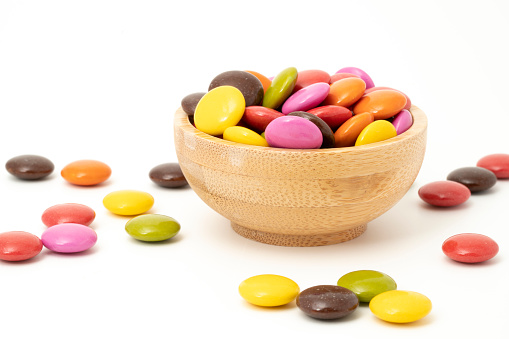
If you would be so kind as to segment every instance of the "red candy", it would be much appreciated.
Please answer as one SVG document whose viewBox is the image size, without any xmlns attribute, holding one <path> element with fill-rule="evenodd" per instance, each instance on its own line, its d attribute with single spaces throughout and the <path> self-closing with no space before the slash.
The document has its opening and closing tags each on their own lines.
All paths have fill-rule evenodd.
<svg viewBox="0 0 509 339">
<path fill-rule="evenodd" d="M 88 226 L 92 223 L 95 218 L 95 211 L 89 207 L 84 205 L 72 203 L 68 203 L 64 204 L 60 204 L 50 207 L 44 211 L 41 218 L 43 223 L 48 227 L 64 223 L 75 223 Z"/>
<path fill-rule="evenodd" d="M 327 72 L 320 70 L 306 70 L 298 72 L 297 80 L 294 87 L 293 92 L 297 92 L 297 91 L 306 87 L 313 84 L 321 82 L 329 84 L 331 77 Z"/>
<path fill-rule="evenodd" d="M 263 132 L 271 121 L 279 117 L 284 116 L 282 113 L 273 109 L 261 106 L 249 106 L 245 108 L 245 110 L 241 122 L 245 124 L 250 128 L 255 130 L 259 132 Z"/>
<path fill-rule="evenodd" d="M 449 238 L 443 243 L 442 248 L 444 254 L 453 260 L 465 263 L 479 263 L 493 258 L 499 252 L 499 247 L 497 243 L 489 237 L 484 235 L 472 233 L 464 233 L 455 235 Z"/>
<path fill-rule="evenodd" d="M 11 232 L 0 233 L 0 259 L 7 261 L 21 261 L 29 259 L 35 256 L 41 252 L 43 246 L 41 240 L 36 236 L 30 233 L 21 231 L 11 231 Z"/>
<path fill-rule="evenodd" d="M 452 181 L 437 181 L 435 182 L 429 183 L 421 187 L 418 192 L 421 199 L 430 204 L 436 206 L 447 207 L 459 205 L 467 201 L 471 194 L 470 190 L 465 186 L 459 183 Z"/>
<path fill-rule="evenodd" d="M 341 106 L 331 105 L 324 106 L 320 106 L 309 110 L 306 112 L 313 114 L 317 116 L 327 123 L 334 132 L 341 125 L 346 121 L 352 117 L 352 112 L 347 108 Z"/>
<path fill-rule="evenodd" d="M 489 170 L 495 174 L 498 179 L 509 178 L 509 154 L 492 154 L 486 156 L 482 158 L 477 162 L 477 166 Z"/>
</svg>

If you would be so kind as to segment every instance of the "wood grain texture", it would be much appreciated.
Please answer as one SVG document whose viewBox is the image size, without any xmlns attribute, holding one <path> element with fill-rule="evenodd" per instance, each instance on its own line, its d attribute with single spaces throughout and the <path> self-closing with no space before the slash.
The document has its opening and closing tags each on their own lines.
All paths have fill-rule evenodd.
<svg viewBox="0 0 509 339">
<path fill-rule="evenodd" d="M 427 118 L 419 108 L 413 105 L 410 110 L 414 118 L 414 124 L 407 132 L 388 140 L 368 145 L 342 148 L 311 150 L 294 150 L 245 145 L 228 141 L 208 135 L 198 130 L 189 123 L 188 116 L 179 108 L 175 114 L 174 127 L 176 152 L 183 172 L 190 185 L 202 200 L 213 209 L 231 221 L 233 229 L 242 236 L 261 242 L 286 246 L 315 246 L 331 244 L 353 239 L 364 232 L 367 223 L 384 213 L 401 199 L 413 183 L 420 169 L 424 157 L 426 142 Z"/>
</svg>

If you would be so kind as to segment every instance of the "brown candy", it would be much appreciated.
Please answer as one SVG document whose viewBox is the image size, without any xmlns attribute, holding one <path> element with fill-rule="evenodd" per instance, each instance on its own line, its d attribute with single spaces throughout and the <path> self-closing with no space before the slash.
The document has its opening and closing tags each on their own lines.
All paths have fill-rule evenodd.
<svg viewBox="0 0 509 339">
<path fill-rule="evenodd" d="M 322 144 L 320 148 L 331 148 L 335 147 L 335 139 L 333 131 L 327 123 L 317 116 L 313 114 L 301 111 L 298 111 L 287 114 L 290 116 L 298 116 L 306 119 L 314 123 L 319 129 L 323 136 L 323 140 Z"/>
<path fill-rule="evenodd" d="M 188 95 L 182 99 L 181 104 L 182 108 L 186 114 L 190 116 L 194 116 L 194 114 L 197 104 L 206 93 L 204 92 L 196 92 L 198 93 L 193 93 Z"/>
<path fill-rule="evenodd" d="M 454 181 L 464 185 L 472 192 L 477 192 L 486 190 L 492 187 L 496 184 L 497 180 L 496 175 L 492 172 L 486 169 L 479 167 L 463 167 L 453 171 L 447 176 L 447 180 Z"/>
<path fill-rule="evenodd" d="M 187 185 L 187 181 L 182 172 L 180 167 L 178 163 L 165 163 L 155 167 L 149 172 L 149 176 L 152 181 L 158 185 L 162 187 L 171 188 L 181 187 Z"/>
<path fill-rule="evenodd" d="M 346 288 L 334 285 L 319 285 L 307 289 L 301 292 L 297 298 L 297 306 L 305 313 L 311 317 L 319 319 L 337 319 L 346 316 L 354 311 L 358 307 L 359 303 L 358 297 L 350 290 Z"/>
<path fill-rule="evenodd" d="M 209 91 L 220 86 L 232 86 L 240 90 L 244 97 L 246 107 L 256 105 L 260 105 L 263 99 L 264 94 L 263 85 L 257 77 L 245 71 L 227 71 L 216 76 L 210 84 Z"/>
<path fill-rule="evenodd" d="M 54 168 L 54 164 L 48 159 L 44 157 L 36 155 L 22 155 L 15 157 L 8 160 L 5 166 L 8 172 L 14 176 L 20 179 L 25 180 L 35 180 L 43 178 L 47 176 L 53 172 Z"/>
</svg>

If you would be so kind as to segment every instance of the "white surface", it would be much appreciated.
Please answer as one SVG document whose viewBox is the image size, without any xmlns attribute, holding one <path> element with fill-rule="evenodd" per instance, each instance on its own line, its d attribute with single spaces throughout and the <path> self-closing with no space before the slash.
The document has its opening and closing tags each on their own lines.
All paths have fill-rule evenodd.
<svg viewBox="0 0 509 339">
<path fill-rule="evenodd" d="M 463 206 L 446 210 L 427 207 L 417 196 L 417 189 L 427 182 L 444 179 L 449 172 L 459 167 L 473 166 L 480 157 L 493 153 L 509 153 L 507 99 L 509 10 L 507 1 L 321 1 L 303 2 L 179 1 L 1 1 L 0 8 L 0 162 L 21 154 L 40 154 L 54 161 L 57 170 L 46 180 L 31 183 L 17 180 L 5 172 L 0 177 L 1 216 L 0 231 L 23 230 L 39 235 L 46 229 L 39 218 L 45 209 L 57 203 L 76 202 L 88 205 L 98 213 L 92 225 L 100 237 L 94 249 L 79 255 L 61 255 L 45 250 L 31 261 L 15 264 L 0 262 L 1 338 L 119 338 L 262 337 L 425 338 L 452 336 L 471 338 L 490 332 L 492 338 L 502 338 L 509 314 L 507 306 L 509 181 L 500 181 L 488 193 L 475 195 Z M 427 153 L 420 174 L 407 195 L 389 212 L 369 224 L 366 234 L 345 244 L 315 248 L 282 248 L 256 243 L 234 234 L 227 221 L 204 204 L 190 189 L 171 190 L 158 187 L 147 178 L 149 170 L 160 163 L 176 161 L 173 143 L 173 114 L 186 94 L 206 90 L 211 79 L 223 71 L 248 68 L 270 76 L 289 66 L 305 69 L 321 69 L 333 73 L 346 65 L 365 69 L 378 85 L 401 89 L 427 114 L 429 121 Z M 292 277 L 303 289 L 320 284 L 334 284 L 341 275 L 357 269 L 375 269 L 393 276 L 399 288 L 421 292 L 433 300 L 432 314 L 417 323 L 400 326 L 378 321 L 365 305 L 341 321 L 323 322 L 306 317 L 293 303 L 283 308 L 261 309 L 243 302 L 236 289 L 241 281 L 256 274 L 271 273 Z M 147 191 L 156 198 L 152 212 L 169 215 L 180 221 L 183 230 L 174 240 L 159 244 L 145 244 L 130 238 L 123 229 L 128 218 L 111 215 L 102 205 L 102 198 L 111 191 L 128 188 Z M 497 241 L 501 249 L 497 257 L 481 265 L 463 265 L 450 261 L 441 253 L 441 244 L 448 236 L 465 232 L 484 233 Z M 60 169 L 71 161 L 88 158 L 102 160 L 114 169 L 110 181 L 98 187 L 82 188 L 69 185 L 59 175 Z"/>
</svg>

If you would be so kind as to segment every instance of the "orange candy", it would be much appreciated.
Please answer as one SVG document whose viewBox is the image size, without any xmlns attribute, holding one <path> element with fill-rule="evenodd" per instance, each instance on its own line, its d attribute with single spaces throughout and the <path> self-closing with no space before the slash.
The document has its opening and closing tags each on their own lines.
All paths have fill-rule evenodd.
<svg viewBox="0 0 509 339">
<path fill-rule="evenodd" d="M 245 71 L 253 75 L 259 79 L 262 84 L 264 90 L 264 94 L 266 91 L 270 86 L 272 82 L 270 79 L 263 75 L 257 72 L 253 71 Z"/>
<path fill-rule="evenodd" d="M 355 105 L 353 111 L 355 115 L 366 112 L 371 112 L 374 116 L 375 120 L 386 119 L 391 118 L 402 110 L 405 106 L 407 102 L 405 95 L 398 91 L 385 89 L 383 90 L 377 90 L 363 96 Z"/>
<path fill-rule="evenodd" d="M 402 108 L 409 110 L 411 107 L 411 101 L 409 97 L 404 93 L 396 89 L 395 89 L 388 87 L 374 87 L 367 89 L 364 94 L 368 94 L 375 91 L 385 89 L 398 91 L 404 95 L 407 101 L 406 105 Z"/>
<path fill-rule="evenodd" d="M 107 165 L 99 161 L 93 160 L 79 160 L 71 163 L 65 166 L 61 171 L 61 175 L 64 179 L 72 184 L 82 186 L 89 186 L 96 185 L 103 182 L 109 178 L 111 174 L 111 168 Z"/>
<path fill-rule="evenodd" d="M 366 84 L 361 78 L 350 77 L 339 80 L 335 82 L 330 85 L 330 90 L 329 94 L 323 102 L 322 105 L 334 105 L 346 107 L 349 107 L 362 97 L 366 88 Z"/>
<path fill-rule="evenodd" d="M 342 124 L 334 134 L 336 147 L 345 147 L 354 146 L 357 139 L 362 130 L 367 126 L 374 121 L 374 115 L 368 112 L 356 115 L 352 117 Z"/>
</svg>

